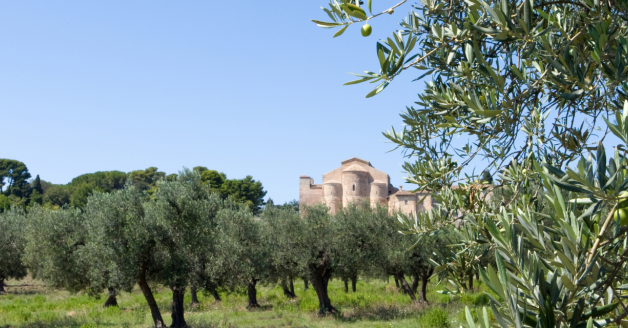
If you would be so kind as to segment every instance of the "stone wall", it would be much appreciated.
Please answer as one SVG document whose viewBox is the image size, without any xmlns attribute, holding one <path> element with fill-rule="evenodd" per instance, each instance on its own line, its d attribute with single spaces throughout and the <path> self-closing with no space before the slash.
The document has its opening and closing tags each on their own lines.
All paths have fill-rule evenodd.
<svg viewBox="0 0 628 328">
<path fill-rule="evenodd" d="M 299 202 L 300 206 L 306 205 L 309 206 L 317 204 L 323 203 L 323 190 L 322 185 L 316 185 L 313 183 L 313 179 L 307 176 L 301 176 L 300 180 L 299 197 Z"/>
</svg>

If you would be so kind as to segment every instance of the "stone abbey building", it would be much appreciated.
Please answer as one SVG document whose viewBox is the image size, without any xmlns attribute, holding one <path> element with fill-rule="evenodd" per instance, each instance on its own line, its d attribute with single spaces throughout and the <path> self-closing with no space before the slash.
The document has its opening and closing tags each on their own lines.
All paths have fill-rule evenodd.
<svg viewBox="0 0 628 328">
<path fill-rule="evenodd" d="M 351 203 L 359 203 L 367 201 L 373 206 L 379 204 L 387 206 L 390 212 L 397 210 L 407 214 L 432 208 L 432 199 L 429 194 L 423 199 L 425 194 L 406 191 L 391 186 L 389 175 L 374 168 L 370 162 L 355 157 L 342 162 L 340 167 L 323 175 L 322 184 L 315 184 L 312 178 L 304 175 L 300 177 L 299 204 L 304 205 L 312 205 L 320 203 L 326 204 L 332 213 L 336 213 L 341 207 L 345 207 Z"/>
</svg>

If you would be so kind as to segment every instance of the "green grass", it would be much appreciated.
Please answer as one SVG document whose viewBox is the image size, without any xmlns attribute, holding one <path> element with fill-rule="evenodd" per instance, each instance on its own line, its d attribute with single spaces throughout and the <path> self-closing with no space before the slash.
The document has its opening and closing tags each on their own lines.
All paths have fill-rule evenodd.
<svg viewBox="0 0 628 328">
<path fill-rule="evenodd" d="M 469 305 L 474 318 L 489 301 L 483 293 L 484 287 L 480 284 L 479 291 L 455 297 L 436 293 L 433 284 L 428 290 L 429 305 L 413 305 L 408 296 L 398 291 L 393 285 L 378 280 L 358 281 L 357 292 L 344 293 L 342 281 L 334 280 L 329 285 L 332 304 L 339 310 L 340 314 L 321 317 L 317 315 L 318 301 L 313 289 L 304 290 L 302 281 L 295 282 L 296 299 L 288 300 L 278 286 L 260 286 L 258 290 L 258 301 L 262 307 L 250 311 L 246 309 L 247 299 L 244 293 L 220 293 L 224 301 L 216 303 L 211 296 L 199 294 L 200 307 L 187 308 L 186 320 L 191 327 L 384 327 L 457 327 L 465 323 L 464 307 Z M 119 307 L 101 308 L 105 298 L 97 299 L 82 294 L 72 295 L 65 291 L 45 289 L 38 281 L 9 281 L 9 285 L 23 285 L 19 287 L 10 287 L 8 295 L 0 295 L 0 328 L 26 327 L 30 328 L 67 327 L 87 328 L 104 327 L 151 327 L 153 322 L 142 294 L 137 289 L 130 293 L 122 293 L 118 298 Z M 167 288 L 156 288 L 155 298 L 160 306 L 164 319 L 169 325 L 171 294 Z M 186 296 L 186 304 L 190 303 L 189 292 Z"/>
</svg>

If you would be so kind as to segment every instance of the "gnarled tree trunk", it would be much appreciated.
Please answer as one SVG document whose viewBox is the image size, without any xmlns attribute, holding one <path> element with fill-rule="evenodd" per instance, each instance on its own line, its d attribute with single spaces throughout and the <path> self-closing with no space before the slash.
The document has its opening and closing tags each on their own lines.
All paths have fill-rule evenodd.
<svg viewBox="0 0 628 328">
<path fill-rule="evenodd" d="M 216 302 L 220 302 L 221 300 L 221 299 L 216 289 L 216 288 L 215 284 L 211 283 L 213 284 L 209 284 L 206 288 L 212 296 Z"/>
<path fill-rule="evenodd" d="M 420 296 L 419 298 L 421 302 L 426 302 L 427 304 L 428 300 L 426 298 L 426 293 L 427 285 L 429 281 L 429 278 L 432 274 L 434 269 L 432 268 L 428 271 L 423 271 L 421 274 L 421 283 Z"/>
<path fill-rule="evenodd" d="M 409 295 L 413 303 L 416 303 L 417 301 L 414 293 L 405 279 L 404 274 L 400 272 L 395 275 L 397 280 L 400 282 L 402 288 L 405 292 L 405 293 Z"/>
<path fill-rule="evenodd" d="M 415 273 L 412 277 L 411 288 L 416 295 L 418 287 L 419 283 L 419 279 L 420 281 L 419 275 Z"/>
<path fill-rule="evenodd" d="M 307 278 L 303 278 L 304 284 L 304 292 L 305 290 L 306 292 L 309 287 L 309 282 Z"/>
<path fill-rule="evenodd" d="M 172 286 L 171 289 L 173 293 L 172 310 L 171 316 L 172 320 L 171 328 L 183 328 L 187 327 L 184 317 L 184 296 L 185 288 L 180 287 L 176 287 Z"/>
<path fill-rule="evenodd" d="M 5 281 L 4 283 L 5 279 L 4 278 L 0 278 L 0 295 L 6 294 L 7 293 L 5 289 Z"/>
<path fill-rule="evenodd" d="M 289 277 L 289 283 L 290 291 L 296 298 L 296 295 L 294 289 L 294 285 L 293 278 L 291 277 Z"/>
<path fill-rule="evenodd" d="M 284 295 L 289 298 L 294 298 L 297 296 L 292 292 L 291 292 L 285 280 L 281 278 L 280 282 L 280 286 L 282 287 Z"/>
<path fill-rule="evenodd" d="M 257 301 L 257 295 L 256 286 L 257 280 L 253 278 L 249 282 L 247 287 L 248 289 L 248 304 L 247 308 L 249 309 L 251 308 L 255 308 L 260 306 Z"/>
<path fill-rule="evenodd" d="M 138 280 L 138 284 L 149 306 L 154 323 L 156 328 L 164 328 L 165 325 L 154 297 L 150 288 L 146 280 L 146 269 L 144 265 L 140 269 L 139 279 Z"/>
<path fill-rule="evenodd" d="M 316 292 L 319 300 L 319 314 L 323 315 L 329 313 L 334 313 L 336 310 L 331 304 L 328 294 L 328 283 L 331 277 L 331 271 L 327 267 L 327 261 L 325 256 L 320 265 L 312 270 L 311 271 L 311 276 L 310 278 L 312 285 Z"/>
<path fill-rule="evenodd" d="M 397 288 L 400 288 L 399 281 L 396 277 L 396 275 L 394 279 L 395 279 L 395 284 Z"/>
<path fill-rule="evenodd" d="M 473 273 L 472 273 L 468 275 L 468 282 L 469 290 L 472 291 L 473 289 Z"/>
<path fill-rule="evenodd" d="M 356 292 L 357 278 L 357 276 L 356 278 L 355 276 L 351 278 L 352 286 L 352 291 L 355 292 Z"/>
<path fill-rule="evenodd" d="M 103 308 L 106 308 L 110 306 L 118 306 L 117 299 L 117 293 L 115 289 L 113 288 L 108 288 L 108 297 L 103 306 Z"/>
<path fill-rule="evenodd" d="M 344 292 L 347 293 L 348 293 L 348 280 L 344 279 L 343 281 L 344 285 Z"/>
<path fill-rule="evenodd" d="M 192 285 L 190 289 L 191 295 L 191 306 L 193 307 L 198 305 L 199 304 L 197 292 L 197 288 L 193 286 Z"/>
</svg>

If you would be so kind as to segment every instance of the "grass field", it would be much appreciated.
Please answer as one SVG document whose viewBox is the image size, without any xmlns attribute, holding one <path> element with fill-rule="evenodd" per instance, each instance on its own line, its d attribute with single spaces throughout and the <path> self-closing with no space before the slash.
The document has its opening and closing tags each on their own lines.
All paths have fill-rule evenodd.
<svg viewBox="0 0 628 328">
<path fill-rule="evenodd" d="M 221 293 L 222 302 L 214 302 L 212 296 L 199 294 L 200 307 L 187 309 L 186 320 L 191 327 L 383 327 L 389 328 L 418 327 L 458 327 L 462 324 L 466 325 L 464 307 L 469 306 L 474 314 L 488 301 L 481 284 L 477 292 L 455 297 L 436 293 L 437 286 L 431 285 L 428 297 L 429 305 L 412 305 L 408 296 L 398 291 L 392 280 L 388 285 L 380 280 L 358 281 L 357 292 L 344 293 L 342 281 L 334 280 L 330 283 L 330 300 L 341 313 L 323 317 L 317 316 L 318 300 L 312 287 L 305 291 L 302 281 L 295 282 L 296 299 L 288 300 L 278 286 L 259 286 L 258 301 L 262 307 L 251 311 L 246 309 L 247 301 L 244 293 Z M 8 295 L 0 295 L 0 327 L 78 327 L 82 328 L 101 327 L 152 327 L 150 313 L 142 294 L 137 289 L 131 293 L 122 293 L 118 298 L 119 307 L 102 308 L 103 298 L 95 299 L 82 294 L 72 295 L 65 291 L 47 289 L 40 282 L 27 279 L 20 281 L 9 281 Z M 171 294 L 167 288 L 157 288 L 155 295 L 166 324 L 170 324 L 170 308 Z M 186 296 L 186 304 L 190 302 L 189 292 Z"/>
</svg>

